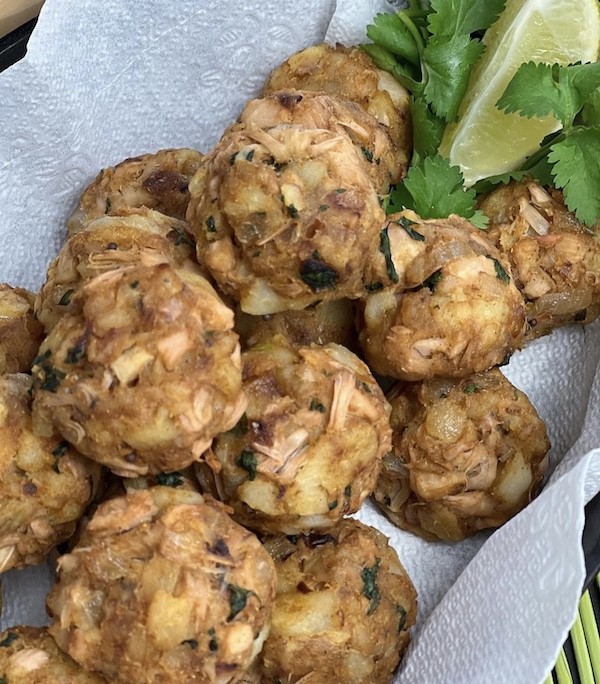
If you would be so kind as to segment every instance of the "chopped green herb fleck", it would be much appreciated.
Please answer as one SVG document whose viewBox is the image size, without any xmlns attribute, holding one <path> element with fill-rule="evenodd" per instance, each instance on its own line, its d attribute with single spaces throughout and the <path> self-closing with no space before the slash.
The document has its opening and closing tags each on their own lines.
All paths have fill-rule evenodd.
<svg viewBox="0 0 600 684">
<path fill-rule="evenodd" d="M 248 418 L 245 412 L 238 421 L 238 423 L 229 431 L 236 437 L 241 437 L 247 433 L 248 429 Z"/>
<path fill-rule="evenodd" d="M 426 279 L 423 284 L 426 287 L 432 292 L 434 292 L 437 285 L 442 279 L 442 274 L 441 270 L 437 270 Z"/>
<path fill-rule="evenodd" d="M 309 408 L 312 411 L 317 411 L 321 413 L 325 413 L 325 406 L 320 402 L 316 399 L 312 398 Z"/>
<path fill-rule="evenodd" d="M 329 209 L 329 205 L 327 204 L 323 204 L 319 206 L 319 212 L 323 212 L 328 210 Z"/>
<path fill-rule="evenodd" d="M 39 365 L 43 363 L 44 361 L 50 357 L 52 353 L 50 349 L 47 349 L 44 353 L 40 354 L 33 359 L 32 365 Z"/>
<path fill-rule="evenodd" d="M 381 600 L 380 594 L 376 584 L 376 581 L 379 570 L 380 559 L 377 557 L 375 564 L 371 567 L 365 567 L 361 572 L 361 576 L 364 585 L 363 590 L 363 595 L 371 602 L 366 615 L 371 615 L 377 608 Z"/>
<path fill-rule="evenodd" d="M 509 275 L 502 265 L 497 259 L 492 257 L 492 261 L 493 261 L 496 274 L 496 277 L 506 284 L 510 283 L 510 277 Z"/>
<path fill-rule="evenodd" d="M 363 154 L 365 158 L 369 163 L 373 163 L 373 152 L 367 148 L 363 146 L 361 148 Z"/>
<path fill-rule="evenodd" d="M 194 241 L 186 231 L 178 227 L 174 227 L 166 236 L 175 246 L 179 246 L 183 244 L 186 244 L 192 247 L 196 246 L 195 245 Z"/>
<path fill-rule="evenodd" d="M 0 640 L 0 647 L 9 647 L 14 641 L 18 639 L 18 633 L 9 631 L 6 636 L 1 642 Z"/>
<path fill-rule="evenodd" d="M 287 210 L 290 217 L 294 219 L 298 218 L 299 214 L 299 213 L 296 207 L 292 204 L 288 205 L 286 205 Z"/>
<path fill-rule="evenodd" d="M 87 335 L 84 335 L 79 338 L 74 346 L 68 349 L 65 358 L 65 362 L 68 364 L 75 364 L 79 362 L 85 355 L 87 343 Z"/>
<path fill-rule="evenodd" d="M 464 393 L 471 395 L 477 393 L 482 389 L 474 383 L 469 383 L 464 389 Z"/>
<path fill-rule="evenodd" d="M 330 511 L 335 509 L 338 505 L 338 501 L 337 499 L 333 501 L 328 503 L 328 508 Z"/>
<path fill-rule="evenodd" d="M 339 276 L 335 270 L 322 260 L 318 253 L 313 257 L 302 262 L 300 266 L 300 278 L 310 287 L 313 292 L 317 292 L 324 289 L 334 289 Z"/>
<path fill-rule="evenodd" d="M 255 479 L 257 471 L 257 465 L 256 454 L 252 450 L 244 449 L 241 453 L 236 462 L 239 467 L 247 471 L 248 475 L 248 480 L 252 481 Z"/>
<path fill-rule="evenodd" d="M 60 370 L 55 368 L 50 363 L 45 363 L 40 367 L 41 375 L 39 372 L 35 380 L 39 380 L 38 387 L 42 390 L 56 393 L 61 381 L 66 377 L 66 374 Z"/>
<path fill-rule="evenodd" d="M 406 611 L 403 606 L 399 605 L 397 605 L 397 609 L 399 614 L 399 619 L 398 632 L 401 632 L 405 625 L 407 617 L 407 615 Z"/>
<path fill-rule="evenodd" d="M 254 149 L 252 149 L 247 152 L 245 157 L 247 161 L 251 162 L 253 158 L 254 154 Z"/>
<path fill-rule="evenodd" d="M 388 276 L 393 283 L 399 283 L 399 277 L 397 273 L 392 259 L 391 252 L 390 242 L 387 228 L 386 228 L 380 232 L 380 250 L 384 256 L 385 259 L 387 272 Z"/>
<path fill-rule="evenodd" d="M 344 188 L 338 188 L 334 190 L 335 195 L 336 194 L 342 194 L 346 192 L 348 190 Z"/>
<path fill-rule="evenodd" d="M 347 500 L 348 499 L 351 497 L 352 489 L 351 485 L 347 485 L 344 490 L 344 496 Z"/>
<path fill-rule="evenodd" d="M 180 472 L 175 471 L 170 473 L 159 473 L 156 477 L 157 483 L 161 485 L 175 488 L 181 486 L 184 482 L 183 477 Z"/>
<path fill-rule="evenodd" d="M 61 440 L 55 449 L 51 452 L 54 457 L 58 458 L 62 457 L 66 453 L 69 448 L 69 444 L 66 440 Z"/>
<path fill-rule="evenodd" d="M 365 290 L 369 292 L 374 292 L 381 291 L 383 288 L 383 284 L 380 282 L 374 282 L 365 285 Z"/>
<path fill-rule="evenodd" d="M 214 628 L 210 628 L 208 631 L 208 634 L 210 638 L 209 643 L 209 650 L 214 653 L 218 650 L 218 641 L 216 637 L 216 632 Z"/>
<path fill-rule="evenodd" d="M 70 304 L 72 295 L 74 291 L 74 289 L 67 289 L 63 294 L 60 299 L 58 303 L 61 306 L 66 306 Z"/>
<path fill-rule="evenodd" d="M 180 643 L 188 645 L 192 650 L 197 650 L 198 646 L 198 641 L 195 639 L 188 639 L 183 641 Z"/>
<path fill-rule="evenodd" d="M 425 236 L 415 230 L 412 226 L 413 224 L 405 218 L 403 216 L 398 222 L 399 224 L 413 240 L 420 241 L 425 241 Z"/>
<path fill-rule="evenodd" d="M 254 592 L 232 584 L 228 584 L 230 608 L 230 613 L 226 621 L 231 621 L 246 607 L 249 595 Z"/>
<path fill-rule="evenodd" d="M 209 216 L 206 220 L 206 226 L 207 232 L 212 233 L 216 232 L 216 229 L 215 220 L 213 216 Z"/>
</svg>

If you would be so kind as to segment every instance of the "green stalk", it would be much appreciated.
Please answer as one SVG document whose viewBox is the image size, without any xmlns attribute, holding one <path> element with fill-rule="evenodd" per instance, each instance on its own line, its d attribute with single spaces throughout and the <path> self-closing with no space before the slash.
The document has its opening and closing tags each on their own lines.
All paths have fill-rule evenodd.
<svg viewBox="0 0 600 684">
<path fill-rule="evenodd" d="M 579 613 L 571 630 L 571 638 L 573 643 L 581 684 L 595 684 L 595 681 L 582 624 Z"/>
<path fill-rule="evenodd" d="M 554 681 L 551 673 L 544 681 L 544 684 L 554 684 Z"/>
<path fill-rule="evenodd" d="M 600 637 L 595 615 L 590 596 L 589 591 L 586 591 L 581 600 L 579 611 L 591 661 L 591 664 L 594 675 L 595 681 L 600 682 Z"/>
<path fill-rule="evenodd" d="M 410 16 L 407 16 L 406 11 L 401 10 L 397 13 L 397 17 L 402 21 L 407 28 L 411 34 L 416 44 L 421 55 L 425 47 L 425 42 L 421 33 L 418 28 L 412 20 Z"/>
<path fill-rule="evenodd" d="M 556 665 L 555 669 L 557 677 L 558 684 L 573 684 L 572 677 L 569 668 L 564 649 L 561 649 Z"/>
</svg>

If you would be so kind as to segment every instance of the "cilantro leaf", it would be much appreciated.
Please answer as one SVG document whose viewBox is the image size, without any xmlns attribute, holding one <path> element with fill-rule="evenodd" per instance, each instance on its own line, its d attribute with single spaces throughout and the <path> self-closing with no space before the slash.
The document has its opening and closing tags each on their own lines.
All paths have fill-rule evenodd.
<svg viewBox="0 0 600 684">
<path fill-rule="evenodd" d="M 463 176 L 458 167 L 450 165 L 449 161 L 439 155 L 428 157 L 411 166 L 402 184 L 391 192 L 391 211 L 399 211 L 403 207 L 412 209 L 423 218 L 444 218 L 454 213 L 469 219 L 475 215 L 475 193 L 474 189 L 464 190 L 463 185 Z"/>
<path fill-rule="evenodd" d="M 563 140 L 552 145 L 549 157 L 550 163 L 554 164 L 553 173 L 556 187 L 563 189 L 564 196 L 567 207 L 574 212 L 577 218 L 591 228 L 600 215 L 600 126 L 576 130 Z M 586 169 L 584 173 L 580 173 L 582 169 Z"/>
<path fill-rule="evenodd" d="M 514 180 L 520 181 L 526 178 L 532 178 L 538 181 L 541 185 L 546 186 L 553 185 L 552 166 L 548 160 L 548 156 L 544 155 L 541 159 L 531 166 L 521 170 L 512 171 L 483 179 L 477 182 L 473 187 L 478 195 L 482 193 L 490 192 L 495 187 L 500 184 L 506 184 Z"/>
<path fill-rule="evenodd" d="M 431 0 L 431 9 L 435 11 L 429 15 L 429 29 L 434 35 L 448 37 L 456 35 L 466 35 L 486 29 L 494 23 L 504 8 L 506 0 L 465 0 Z"/>
<path fill-rule="evenodd" d="M 576 116 L 588 98 L 600 85 L 600 63 L 571 65 L 564 67 L 557 64 L 549 65 L 529 62 L 520 66 L 496 105 L 507 113 L 516 112 L 528 118 L 553 116 L 562 123 L 563 127 L 570 128 Z"/>
<path fill-rule="evenodd" d="M 441 141 L 445 126 L 444 122 L 433 114 L 427 105 L 424 101 L 411 98 L 410 103 L 410 107 L 413 132 L 413 151 L 421 157 L 435 155 Z"/>
<path fill-rule="evenodd" d="M 393 55 L 398 56 L 417 66 L 419 65 L 420 60 L 419 51 L 414 39 L 405 23 L 401 19 L 398 14 L 388 13 L 376 14 L 372 24 L 367 26 L 367 36 L 375 43 L 389 51 Z"/>
<path fill-rule="evenodd" d="M 436 115 L 447 121 L 454 121 L 457 117 L 458 109 L 467 87 L 471 69 L 483 51 L 483 45 L 477 41 L 472 41 L 468 35 L 455 35 L 449 39 L 443 39 L 431 38 L 423 52 L 423 61 L 427 76 L 424 94 L 426 100 Z"/>
<path fill-rule="evenodd" d="M 404 65 L 397 61 L 394 55 L 388 49 L 376 44 L 361 44 L 360 47 L 369 55 L 373 62 L 378 68 L 388 72 L 399 82 L 406 88 L 415 95 L 420 95 L 423 91 L 423 84 L 417 78 L 410 65 Z"/>
<path fill-rule="evenodd" d="M 594 126 L 600 124 L 600 88 L 591 93 L 584 105 L 581 112 L 581 121 L 584 126 Z"/>
</svg>

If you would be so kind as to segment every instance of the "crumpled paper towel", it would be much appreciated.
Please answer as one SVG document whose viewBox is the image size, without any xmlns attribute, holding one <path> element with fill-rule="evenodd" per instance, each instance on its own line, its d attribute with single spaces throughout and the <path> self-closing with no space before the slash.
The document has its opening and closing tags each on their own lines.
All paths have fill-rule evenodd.
<svg viewBox="0 0 600 684">
<path fill-rule="evenodd" d="M 238 114 L 245 100 L 257 94 L 268 71 L 297 49 L 323 40 L 355 43 L 364 40 L 364 27 L 374 14 L 400 4 L 383 0 L 250 0 L 158 0 L 148 3 L 119 0 L 47 0 L 25 59 L 0 77 L 0 280 L 37 289 L 43 280 L 46 267 L 65 235 L 64 223 L 83 188 L 103 166 L 113 165 L 124 158 L 165 147 L 188 146 L 207 151 Z M 528 394 L 548 426 L 552 443 L 550 480 L 541 496 L 512 521 L 492 535 L 482 533 L 460 544 L 431 544 L 395 529 L 368 503 L 358 516 L 385 531 L 419 589 L 419 618 L 410 649 L 395 681 L 404 684 L 537 684 L 549 672 L 575 614 L 583 579 L 583 560 L 580 545 L 584 502 L 600 489 L 600 324 L 584 329 L 562 329 L 514 356 L 505 374 Z M 45 620 L 44 597 L 53 579 L 50 565 L 5 574 L 3 628 L 16 623 L 42 624 Z"/>
</svg>

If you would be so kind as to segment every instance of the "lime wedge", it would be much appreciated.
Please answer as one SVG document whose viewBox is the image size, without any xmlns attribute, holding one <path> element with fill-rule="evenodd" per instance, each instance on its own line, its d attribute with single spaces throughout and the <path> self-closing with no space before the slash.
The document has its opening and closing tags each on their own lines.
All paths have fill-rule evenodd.
<svg viewBox="0 0 600 684">
<path fill-rule="evenodd" d="M 515 169 L 529 156 L 537 150 L 544 136 L 561 128 L 559 122 L 553 118 L 527 119 L 516 114 L 507 114 L 497 109 L 495 105 L 521 63 L 532 61 L 565 65 L 579 61 L 592 62 L 597 60 L 600 43 L 600 6 L 597 0 L 508 0 L 506 7 L 496 23 L 488 30 L 484 38 L 485 52 L 473 71 L 456 123 L 447 126 L 440 148 L 440 153 L 462 169 L 466 185 L 471 185 L 480 179 Z"/>
</svg>

